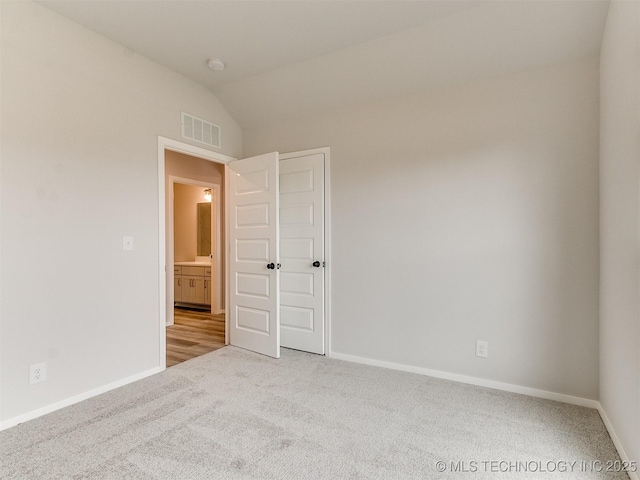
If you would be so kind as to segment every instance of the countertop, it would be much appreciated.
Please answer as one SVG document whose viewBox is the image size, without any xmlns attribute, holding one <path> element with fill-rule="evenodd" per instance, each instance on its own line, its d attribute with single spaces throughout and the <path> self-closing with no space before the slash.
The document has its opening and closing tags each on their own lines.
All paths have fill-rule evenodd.
<svg viewBox="0 0 640 480">
<path fill-rule="evenodd" d="M 211 266 L 211 263 L 209 262 L 189 261 L 185 261 L 187 262 L 174 262 L 174 265 L 177 266 Z"/>
</svg>

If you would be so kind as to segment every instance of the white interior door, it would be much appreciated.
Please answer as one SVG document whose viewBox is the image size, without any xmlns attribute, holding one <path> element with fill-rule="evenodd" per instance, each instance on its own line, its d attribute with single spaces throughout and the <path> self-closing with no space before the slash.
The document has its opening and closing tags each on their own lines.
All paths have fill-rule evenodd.
<svg viewBox="0 0 640 480">
<path fill-rule="evenodd" d="M 282 346 L 309 352 L 321 354 L 325 354 L 324 309 L 324 154 L 314 154 L 280 160 L 280 257 L 282 264 L 280 275 L 280 321 Z"/>
<path fill-rule="evenodd" d="M 279 227 L 279 153 L 270 153 L 229 163 L 229 230 L 230 254 L 229 274 L 230 304 L 228 308 L 230 344 L 276 358 L 280 357 L 280 292 L 278 263 Z"/>
</svg>

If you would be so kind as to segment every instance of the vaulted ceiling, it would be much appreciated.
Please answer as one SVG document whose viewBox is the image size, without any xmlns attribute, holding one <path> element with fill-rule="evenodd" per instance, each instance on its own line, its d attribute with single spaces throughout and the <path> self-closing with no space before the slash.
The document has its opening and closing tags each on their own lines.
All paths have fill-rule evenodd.
<svg viewBox="0 0 640 480">
<path fill-rule="evenodd" d="M 374 1 L 361 0 L 253 1 L 122 1 L 104 0 L 82 1 L 39 0 L 40 4 L 177 72 L 211 89 L 241 126 L 246 128 L 423 91 L 447 84 L 466 82 L 540 65 L 599 53 L 609 2 L 602 0 L 544 1 L 539 0 L 457 1 L 453 0 L 413 1 L 396 0 Z M 222 58 L 226 65 L 225 71 L 213 71 L 207 67 L 207 59 Z"/>
</svg>

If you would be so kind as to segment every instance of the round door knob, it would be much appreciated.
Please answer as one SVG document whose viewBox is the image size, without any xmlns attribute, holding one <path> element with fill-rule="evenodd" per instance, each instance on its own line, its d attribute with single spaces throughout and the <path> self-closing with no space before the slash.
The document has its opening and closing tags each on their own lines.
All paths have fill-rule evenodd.
<svg viewBox="0 0 640 480">
<path fill-rule="evenodd" d="M 275 265 L 274 263 L 271 263 L 267 264 L 267 269 L 275 269 Z"/>
<path fill-rule="evenodd" d="M 318 267 L 320 267 L 320 262 L 318 261 L 314 261 L 312 265 L 317 268 Z"/>
</svg>

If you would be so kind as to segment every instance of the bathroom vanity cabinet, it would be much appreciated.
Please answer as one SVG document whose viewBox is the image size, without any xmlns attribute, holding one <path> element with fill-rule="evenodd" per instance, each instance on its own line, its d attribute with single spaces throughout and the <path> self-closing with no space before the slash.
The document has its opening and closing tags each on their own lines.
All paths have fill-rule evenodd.
<svg viewBox="0 0 640 480">
<path fill-rule="evenodd" d="M 182 262 L 174 264 L 174 300 L 176 304 L 184 304 L 204 306 L 211 306 L 211 292 L 212 288 L 211 281 L 211 265 L 204 266 L 189 264 L 189 262 Z"/>
</svg>

